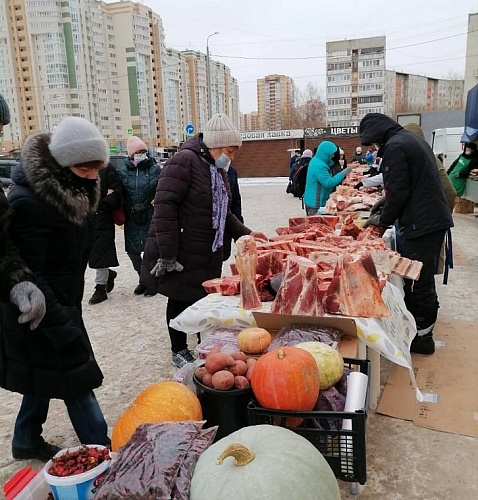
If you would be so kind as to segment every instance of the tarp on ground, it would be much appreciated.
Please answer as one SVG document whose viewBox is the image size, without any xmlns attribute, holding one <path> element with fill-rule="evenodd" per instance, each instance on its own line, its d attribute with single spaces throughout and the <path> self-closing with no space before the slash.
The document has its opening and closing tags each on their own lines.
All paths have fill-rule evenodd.
<svg viewBox="0 0 478 500">
<path fill-rule="evenodd" d="M 478 84 L 468 91 L 467 98 L 465 114 L 465 129 L 461 139 L 461 143 L 473 142 L 478 139 Z"/>
</svg>

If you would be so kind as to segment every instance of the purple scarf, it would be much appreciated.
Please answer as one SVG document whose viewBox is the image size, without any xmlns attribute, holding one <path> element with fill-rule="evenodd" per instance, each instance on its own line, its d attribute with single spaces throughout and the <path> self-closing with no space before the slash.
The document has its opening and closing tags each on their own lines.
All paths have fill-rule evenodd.
<svg viewBox="0 0 478 500">
<path fill-rule="evenodd" d="M 212 198 L 212 228 L 216 230 L 215 237 L 212 246 L 212 251 L 216 252 L 218 248 L 222 247 L 224 234 L 225 224 L 228 208 L 228 196 L 226 186 L 221 174 L 215 165 L 210 165 Z"/>
</svg>

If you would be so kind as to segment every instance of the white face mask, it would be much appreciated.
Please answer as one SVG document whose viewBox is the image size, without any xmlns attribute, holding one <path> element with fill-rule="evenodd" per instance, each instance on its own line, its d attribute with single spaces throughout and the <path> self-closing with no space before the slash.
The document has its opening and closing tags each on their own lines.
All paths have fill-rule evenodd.
<svg viewBox="0 0 478 500">
<path fill-rule="evenodd" d="M 148 158 L 147 154 L 145 153 L 141 153 L 139 154 L 135 154 L 133 157 L 133 161 L 134 159 L 135 164 L 137 164 L 144 160 Z"/>
<path fill-rule="evenodd" d="M 344 164 L 344 160 L 342 159 L 340 160 L 339 161 L 340 166 L 342 166 L 343 168 Z"/>
<path fill-rule="evenodd" d="M 227 173 L 229 169 L 229 167 L 231 163 L 231 159 L 224 153 L 222 153 L 220 157 L 215 160 L 215 163 L 216 167 L 222 169 Z"/>
</svg>

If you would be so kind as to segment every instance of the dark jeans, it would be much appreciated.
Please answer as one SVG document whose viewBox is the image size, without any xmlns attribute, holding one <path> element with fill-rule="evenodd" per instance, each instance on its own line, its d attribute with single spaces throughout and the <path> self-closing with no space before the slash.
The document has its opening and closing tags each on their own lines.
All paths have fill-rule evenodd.
<svg viewBox="0 0 478 500">
<path fill-rule="evenodd" d="M 306 205 L 305 208 L 307 217 L 308 216 L 316 215 L 318 211 L 318 208 L 312 207 Z"/>
<path fill-rule="evenodd" d="M 133 253 L 127 253 L 127 254 L 131 261 L 133 265 L 134 270 L 140 275 L 141 270 L 142 260 L 141 254 Z"/>
<path fill-rule="evenodd" d="M 168 329 L 171 345 L 171 350 L 174 352 L 178 352 L 188 348 L 187 338 L 187 334 L 183 332 L 176 330 L 169 326 L 170 320 L 175 318 L 190 306 L 196 302 L 188 302 L 180 301 L 169 298 L 167 303 L 166 312 L 166 318 Z"/>
<path fill-rule="evenodd" d="M 94 394 L 91 390 L 85 396 L 73 399 L 64 400 L 72 424 L 80 442 L 84 444 L 96 444 L 106 446 L 111 445 L 107 433 L 107 424 Z M 12 446 L 16 448 L 31 448 L 43 444 L 42 432 L 44 424 L 47 418 L 50 402 L 50 398 L 38 398 L 30 396 L 24 396 L 21 405 L 15 424 Z"/>
<path fill-rule="evenodd" d="M 413 239 L 404 239 L 403 246 L 402 256 L 414 260 L 424 263 L 418 281 L 404 279 L 405 304 L 415 319 L 417 326 L 418 335 L 423 335 L 432 332 L 437 318 L 439 304 L 435 284 L 435 275 L 438 263 L 439 257 L 445 234 L 445 229 Z"/>
</svg>

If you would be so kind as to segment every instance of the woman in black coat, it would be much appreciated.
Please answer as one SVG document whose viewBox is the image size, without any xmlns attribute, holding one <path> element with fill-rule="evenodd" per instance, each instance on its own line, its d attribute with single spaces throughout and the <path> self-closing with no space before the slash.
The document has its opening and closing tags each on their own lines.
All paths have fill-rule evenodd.
<svg viewBox="0 0 478 500">
<path fill-rule="evenodd" d="M 119 264 L 116 251 L 115 240 L 115 227 L 112 212 L 122 201 L 123 186 L 117 170 L 110 162 L 105 168 L 99 171 L 99 175 L 101 191 L 101 199 L 96 213 L 93 217 L 94 233 L 94 240 L 89 259 L 89 267 L 96 270 L 95 287 L 95 291 L 89 301 L 89 304 L 96 304 L 102 302 L 108 298 L 108 294 L 113 290 L 115 280 L 117 273 L 108 267 L 117 267 Z"/>
<path fill-rule="evenodd" d="M 242 214 L 242 202 L 238 180 L 238 174 L 236 168 L 231 164 L 229 167 L 227 174 L 231 195 L 231 212 L 237 217 L 239 221 L 243 223 L 244 221 Z M 232 237 L 226 229 L 224 234 L 223 249 L 223 261 L 225 261 L 231 256 L 232 242 Z"/>
<path fill-rule="evenodd" d="M 41 429 L 47 418 L 50 398 L 63 399 L 80 443 L 109 444 L 106 422 L 92 390 L 102 384 L 103 376 L 94 356 L 82 317 L 81 305 L 84 288 L 84 276 L 92 240 L 92 229 L 89 215 L 95 211 L 99 201 L 100 190 L 97 174 L 108 158 L 108 146 L 95 126 L 82 118 L 70 117 L 63 120 L 52 134 L 35 134 L 29 137 L 22 148 L 22 168 L 14 173 L 14 186 L 10 191 L 8 197 L 13 213 L 10 230 L 13 242 L 18 248 L 21 256 L 34 274 L 38 286 L 46 297 L 46 314 L 33 335 L 28 326 L 17 324 L 18 310 L 4 303 L 1 317 L 5 348 L 0 350 L 4 358 L 4 389 L 23 394 L 22 404 L 16 420 L 12 443 L 13 458 L 39 458 L 45 461 L 59 449 L 44 442 Z"/>
</svg>

